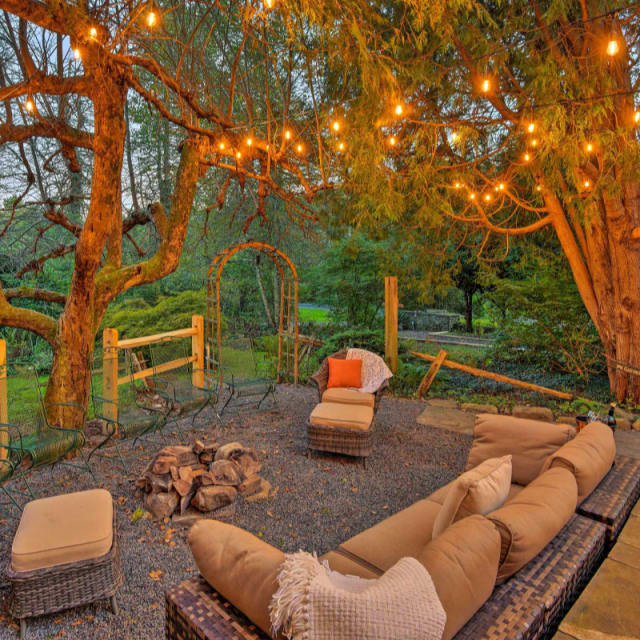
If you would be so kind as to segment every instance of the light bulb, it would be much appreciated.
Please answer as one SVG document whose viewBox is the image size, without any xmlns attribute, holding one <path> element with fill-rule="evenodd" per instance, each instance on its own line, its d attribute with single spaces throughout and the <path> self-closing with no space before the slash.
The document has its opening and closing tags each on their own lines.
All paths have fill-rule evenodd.
<svg viewBox="0 0 640 640">
<path fill-rule="evenodd" d="M 35 104 L 31 98 L 28 98 L 25 103 L 25 108 L 29 113 L 33 112 L 35 108 Z"/>
<path fill-rule="evenodd" d="M 296 149 L 298 153 L 302 153 L 303 149 L 303 146 L 300 144 L 298 144 L 296 148 Z"/>
<path fill-rule="evenodd" d="M 224 142 L 220 142 L 219 145 L 219 147 L 220 151 L 221 151 L 225 149 L 225 145 Z"/>
<path fill-rule="evenodd" d="M 340 129 L 340 125 L 339 121 L 335 120 L 332 124 L 332 129 L 336 132 L 338 132 Z"/>
<path fill-rule="evenodd" d="M 457 132 L 453 131 L 451 134 L 451 141 L 454 142 L 458 139 L 458 135 Z"/>
<path fill-rule="evenodd" d="M 290 130 L 286 130 L 284 135 L 286 140 L 290 140 L 292 136 L 291 132 Z"/>
<path fill-rule="evenodd" d="M 340 142 L 338 146 L 338 147 L 340 151 L 344 151 L 345 147 L 344 143 L 342 142 Z"/>
<path fill-rule="evenodd" d="M 74 48 L 73 53 L 73 55 L 74 59 L 79 60 L 81 59 L 81 53 L 79 49 L 80 48 Z"/>
<path fill-rule="evenodd" d="M 247 147 L 248 146 L 252 146 L 252 142 L 253 142 L 251 137 L 248 137 L 246 140 Z"/>
<path fill-rule="evenodd" d="M 538 143 L 537 139 L 532 139 L 531 141 L 531 145 L 532 147 L 536 147 Z"/>
<path fill-rule="evenodd" d="M 587 143 L 585 148 L 588 153 L 591 153 L 593 150 L 593 144 L 591 143 Z"/>
<path fill-rule="evenodd" d="M 525 153 L 523 157 L 523 159 L 525 162 L 529 162 L 530 160 L 530 155 L 529 153 Z"/>
<path fill-rule="evenodd" d="M 635 123 L 640 123 L 640 111 L 636 111 L 634 114 L 634 119 Z"/>
<path fill-rule="evenodd" d="M 470 200 L 474 200 L 476 198 L 476 194 L 473 192 L 472 191 L 469 195 L 469 198 Z"/>
<path fill-rule="evenodd" d="M 154 11 L 150 11 L 147 16 L 147 24 L 149 27 L 153 27 L 156 23 L 157 17 L 156 19 L 156 15 Z"/>
<path fill-rule="evenodd" d="M 607 54 L 611 56 L 612 56 L 616 55 L 619 51 L 619 45 L 617 41 L 618 40 L 613 39 L 608 42 L 607 49 Z"/>
<path fill-rule="evenodd" d="M 485 78 L 482 83 L 482 92 L 484 93 L 488 93 L 490 89 L 490 83 L 489 79 Z"/>
<path fill-rule="evenodd" d="M 236 154 L 236 158 L 239 159 L 241 158 L 241 153 L 239 150 Z"/>
<path fill-rule="evenodd" d="M 395 113 L 397 116 L 401 116 L 403 113 L 403 108 L 402 104 L 397 104 L 395 108 Z"/>
<path fill-rule="evenodd" d="M 527 129 L 529 133 L 533 133 L 535 129 L 535 123 L 531 122 L 530 122 L 527 127 Z"/>
<path fill-rule="evenodd" d="M 536 188 L 536 189 L 539 193 L 542 189 L 541 185 L 537 185 Z"/>
<path fill-rule="evenodd" d="M 91 27 L 90 32 L 90 37 L 94 39 L 97 37 L 97 30 L 95 27 Z"/>
<path fill-rule="evenodd" d="M 454 184 L 454 188 L 456 189 L 460 189 L 462 185 L 460 184 L 462 183 L 457 182 Z"/>
<path fill-rule="evenodd" d="M 267 9 L 271 9 L 272 8 L 274 4 L 274 0 L 264 0 L 264 4 Z"/>
<path fill-rule="evenodd" d="M 393 146 L 396 144 L 396 138 L 393 136 L 392 135 L 389 139 L 389 143 L 392 147 Z"/>
<path fill-rule="evenodd" d="M 584 182 L 584 186 L 585 188 L 589 188 L 590 186 L 590 182 L 589 180 L 585 180 Z"/>
<path fill-rule="evenodd" d="M 498 189 L 501 191 L 505 189 L 505 185 L 504 183 L 501 183 L 498 185 Z"/>
<path fill-rule="evenodd" d="M 485 194 L 484 198 L 487 202 L 491 201 L 491 195 L 489 194 Z"/>
</svg>

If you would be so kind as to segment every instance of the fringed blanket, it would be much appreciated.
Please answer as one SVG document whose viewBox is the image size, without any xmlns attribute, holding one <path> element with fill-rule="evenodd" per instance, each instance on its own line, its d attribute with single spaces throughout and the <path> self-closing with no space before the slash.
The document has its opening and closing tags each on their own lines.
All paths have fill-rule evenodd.
<svg viewBox="0 0 640 640">
<path fill-rule="evenodd" d="M 302 552 L 287 554 L 278 578 L 279 586 L 269 607 L 274 638 L 280 630 L 292 640 L 440 640 L 445 626 L 446 614 L 440 602 L 431 577 L 423 565 L 413 558 L 403 558 L 379 578 L 370 580 L 333 572 L 313 555 Z"/>
<path fill-rule="evenodd" d="M 357 359 L 362 360 L 361 386 L 358 391 L 368 393 L 375 393 L 387 379 L 393 377 L 393 374 L 381 357 L 374 353 L 363 349 L 349 348 L 347 354 L 346 359 Z"/>
</svg>

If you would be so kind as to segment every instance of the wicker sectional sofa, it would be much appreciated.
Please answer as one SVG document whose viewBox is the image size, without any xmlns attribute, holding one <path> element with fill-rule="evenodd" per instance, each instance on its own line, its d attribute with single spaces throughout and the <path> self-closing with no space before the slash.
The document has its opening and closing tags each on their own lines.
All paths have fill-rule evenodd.
<svg viewBox="0 0 640 640">
<path fill-rule="evenodd" d="M 451 524 L 439 537 L 432 539 L 432 526 L 453 482 L 338 546 L 323 557 L 334 570 L 367 578 L 379 576 L 403 556 L 414 556 L 429 570 L 448 618 L 443 639 L 522 639 L 551 637 L 560 620 L 598 566 L 640 494 L 640 461 L 615 456 L 614 438 L 606 425 L 591 425 L 575 438 L 571 427 L 488 415 L 479 416 L 466 469 L 471 469 L 487 459 L 512 454 L 514 484 L 504 505 L 490 514 L 469 516 Z M 237 527 L 214 521 L 201 521 L 190 530 L 189 543 L 201 576 L 187 581 L 167 593 L 167 638 L 269 638 L 268 604 L 277 586 L 276 578 L 284 557 L 282 552 Z"/>
</svg>

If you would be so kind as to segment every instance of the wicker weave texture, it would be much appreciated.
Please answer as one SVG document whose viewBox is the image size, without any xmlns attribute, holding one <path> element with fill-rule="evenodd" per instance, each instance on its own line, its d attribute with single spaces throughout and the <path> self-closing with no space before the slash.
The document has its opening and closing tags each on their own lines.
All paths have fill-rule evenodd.
<svg viewBox="0 0 640 640">
<path fill-rule="evenodd" d="M 640 496 L 640 460 L 624 456 L 616 456 L 614 466 L 592 493 L 579 507 L 578 512 L 583 515 L 597 521 L 602 522 L 607 526 L 607 541 L 609 548 L 613 545 L 636 502 Z"/>
<path fill-rule="evenodd" d="M 270 637 L 255 626 L 239 611 L 217 593 L 205 580 L 198 576 L 183 582 L 166 593 L 166 640 L 262 640 Z"/>
<path fill-rule="evenodd" d="M 309 449 L 325 451 L 360 457 L 366 457 L 370 455 L 372 449 L 373 433 L 375 422 L 375 418 L 368 430 L 362 431 L 354 429 L 332 427 L 320 425 L 308 424 Z"/>
<path fill-rule="evenodd" d="M 114 509 L 114 532 L 112 548 L 108 553 L 98 558 L 43 569 L 24 572 L 14 572 L 9 565 L 6 572 L 12 586 L 10 605 L 10 609 L 13 616 L 20 619 L 57 612 L 114 596 L 122 584 L 123 576 L 120 559 L 119 543 L 116 525 L 116 514 Z"/>
</svg>

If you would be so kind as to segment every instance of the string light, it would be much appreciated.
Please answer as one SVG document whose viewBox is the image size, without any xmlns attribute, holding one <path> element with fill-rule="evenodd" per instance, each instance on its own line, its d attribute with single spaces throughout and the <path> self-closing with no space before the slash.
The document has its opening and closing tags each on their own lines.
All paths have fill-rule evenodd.
<svg viewBox="0 0 640 640">
<path fill-rule="evenodd" d="M 456 182 L 454 185 L 455 190 L 456 189 L 460 189 L 462 186 L 460 182 Z"/>
<path fill-rule="evenodd" d="M 91 38 L 94 39 L 97 37 L 97 30 L 95 27 L 91 27 L 90 31 L 89 33 Z"/>
<path fill-rule="evenodd" d="M 591 184 L 589 180 L 588 179 L 584 181 L 584 186 L 585 188 L 589 188 Z"/>
<path fill-rule="evenodd" d="M 345 147 L 344 142 L 340 142 L 338 145 L 338 149 L 341 151 L 344 151 Z"/>
<path fill-rule="evenodd" d="M 302 153 L 303 149 L 303 145 L 302 144 L 298 144 L 296 148 L 296 149 L 298 153 Z"/>
<path fill-rule="evenodd" d="M 32 99 L 28 98 L 25 103 L 25 108 L 27 112 L 32 113 L 35 109 L 35 105 Z"/>
<path fill-rule="evenodd" d="M 474 200 L 476 198 L 476 194 L 473 192 L 472 191 L 469 195 L 469 198 L 470 200 Z"/>
<path fill-rule="evenodd" d="M 455 131 L 454 130 L 451 134 L 450 138 L 452 142 L 456 142 L 458 138 L 458 133 Z"/>
<path fill-rule="evenodd" d="M 541 185 L 537 185 L 536 188 L 536 189 L 539 193 L 542 189 L 542 186 Z"/>
<path fill-rule="evenodd" d="M 498 186 L 498 188 L 501 192 L 502 191 L 505 189 L 505 185 L 504 183 L 500 183 Z"/>
<path fill-rule="evenodd" d="M 73 55 L 74 59 L 79 60 L 81 59 L 81 53 L 79 48 L 74 48 L 73 53 Z"/>
<path fill-rule="evenodd" d="M 225 144 L 224 142 L 220 142 L 219 145 L 219 150 L 222 151 L 225 149 Z"/>
<path fill-rule="evenodd" d="M 274 0 L 264 0 L 264 4 L 267 9 L 272 9 L 274 4 Z"/>
<path fill-rule="evenodd" d="M 537 138 L 536 140 L 535 138 L 531 140 L 531 145 L 532 147 L 536 147 L 538 143 Z"/>
<path fill-rule="evenodd" d="M 150 11 L 147 16 L 147 24 L 149 27 L 153 27 L 156 23 L 157 17 L 156 19 L 156 15 L 154 11 Z"/>
<path fill-rule="evenodd" d="M 617 41 L 618 40 L 613 39 L 608 42 L 607 49 L 607 53 L 609 56 L 613 56 L 617 54 L 619 51 L 619 45 Z"/>
<path fill-rule="evenodd" d="M 535 129 L 535 123 L 531 122 L 530 122 L 527 127 L 527 131 L 530 133 L 533 133 Z"/>
<path fill-rule="evenodd" d="M 482 82 L 481 88 L 483 93 L 488 93 L 490 89 L 490 82 L 488 78 L 485 78 Z"/>
<path fill-rule="evenodd" d="M 396 142 L 396 138 L 393 136 L 392 135 L 389 139 L 389 143 L 391 146 L 395 146 Z"/>
<path fill-rule="evenodd" d="M 251 137 L 248 137 L 246 140 L 246 145 L 248 146 L 252 146 L 253 142 Z"/>
<path fill-rule="evenodd" d="M 485 201 L 489 202 L 490 200 L 491 202 L 491 195 L 487 193 L 484 197 Z"/>
<path fill-rule="evenodd" d="M 286 130 L 284 135 L 286 140 L 290 140 L 292 136 L 292 134 L 290 130 Z"/>
<path fill-rule="evenodd" d="M 587 152 L 590 153 L 593 151 L 593 144 L 589 142 L 590 143 L 587 143 L 585 147 Z"/>
<path fill-rule="evenodd" d="M 525 153 L 523 156 L 524 163 L 525 162 L 529 162 L 530 160 L 530 155 L 529 153 Z"/>
<path fill-rule="evenodd" d="M 338 120 L 334 120 L 332 124 L 332 129 L 336 132 L 338 132 L 340 129 L 340 124 Z"/>
<path fill-rule="evenodd" d="M 238 151 L 237 150 L 236 157 L 239 160 L 240 159 L 242 154 L 240 153 L 242 152 Z"/>
<path fill-rule="evenodd" d="M 397 104 L 394 111 L 396 116 L 400 116 L 403 114 L 404 108 L 403 110 L 403 105 L 399 103 L 400 104 Z"/>
<path fill-rule="evenodd" d="M 635 123 L 640 123 L 640 111 L 635 111 L 634 115 L 634 119 Z"/>
</svg>

